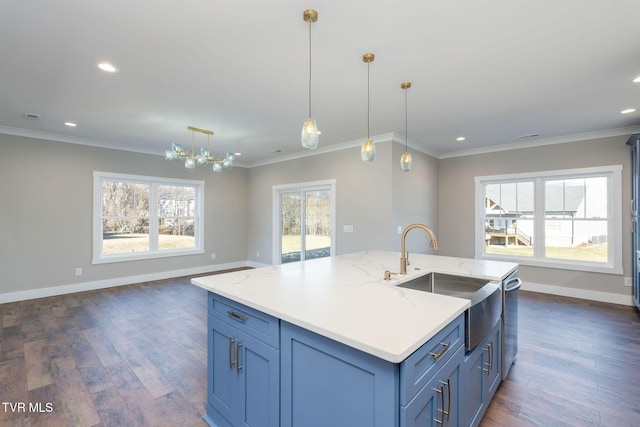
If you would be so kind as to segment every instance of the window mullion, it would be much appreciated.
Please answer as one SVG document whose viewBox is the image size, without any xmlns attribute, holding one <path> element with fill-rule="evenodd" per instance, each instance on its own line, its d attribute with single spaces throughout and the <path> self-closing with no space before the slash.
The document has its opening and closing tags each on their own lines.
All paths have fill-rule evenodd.
<svg viewBox="0 0 640 427">
<path fill-rule="evenodd" d="M 541 178 L 536 178 L 534 182 L 534 258 L 539 259 L 544 259 L 545 255 L 545 248 L 546 244 L 545 239 L 545 193 L 545 181 Z"/>
<path fill-rule="evenodd" d="M 159 250 L 159 236 L 158 238 L 159 230 L 158 207 L 158 197 L 159 185 L 156 183 L 150 183 L 149 206 L 149 247 L 150 251 L 154 252 Z"/>
<path fill-rule="evenodd" d="M 306 259 L 306 191 L 300 189 L 300 199 L 301 203 L 300 210 L 301 214 L 300 223 L 300 230 L 301 234 L 300 238 L 301 240 L 300 244 L 301 250 L 301 261 Z"/>
</svg>

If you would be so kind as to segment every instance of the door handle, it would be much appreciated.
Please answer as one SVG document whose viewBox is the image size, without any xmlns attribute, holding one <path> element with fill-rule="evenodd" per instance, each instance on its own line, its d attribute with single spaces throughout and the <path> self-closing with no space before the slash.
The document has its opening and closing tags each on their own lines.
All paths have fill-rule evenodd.
<svg viewBox="0 0 640 427">
<path fill-rule="evenodd" d="M 445 416 L 446 414 L 446 420 L 448 421 L 450 420 L 451 402 L 451 389 L 450 378 L 449 378 L 445 381 L 441 381 L 441 382 L 447 389 L 447 409 L 448 410 L 444 411 L 444 394 L 443 397 L 443 412 Z"/>
<path fill-rule="evenodd" d="M 442 342 L 439 344 L 442 345 L 444 347 L 442 351 L 439 353 L 430 353 L 432 352 L 428 353 L 436 360 L 446 353 L 451 343 L 450 342 L 446 343 Z"/>
<path fill-rule="evenodd" d="M 229 368 L 232 369 L 235 363 L 235 362 L 233 359 L 233 353 L 232 355 L 233 349 L 233 345 L 235 341 L 233 337 L 229 337 L 229 350 L 228 348 L 229 356 Z"/>
<path fill-rule="evenodd" d="M 236 340 L 236 358 L 235 363 L 236 367 L 236 371 L 239 375 L 241 369 L 244 367 L 240 365 L 240 347 L 242 347 L 242 343 L 238 340 L 237 342 Z"/>
<path fill-rule="evenodd" d="M 441 410 L 440 408 L 441 415 L 441 419 L 439 419 L 435 418 L 434 421 L 440 425 L 444 425 L 444 418 L 445 414 L 444 407 L 445 406 L 444 399 L 444 391 L 442 385 L 441 387 L 437 389 L 433 389 L 437 392 L 436 393 L 440 394 L 441 400 Z"/>
</svg>

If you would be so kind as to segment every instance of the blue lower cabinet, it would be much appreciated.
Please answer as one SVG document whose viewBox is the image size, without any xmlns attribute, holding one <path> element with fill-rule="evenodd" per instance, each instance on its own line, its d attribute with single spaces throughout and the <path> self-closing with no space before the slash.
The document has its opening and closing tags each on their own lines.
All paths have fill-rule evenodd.
<svg viewBox="0 0 640 427">
<path fill-rule="evenodd" d="M 499 321 L 486 338 L 471 352 L 465 357 L 464 368 L 465 391 L 463 397 L 464 404 L 463 425 L 468 426 L 478 426 L 487 408 L 501 381 L 501 325 Z"/>
<path fill-rule="evenodd" d="M 451 357 L 433 377 L 406 406 L 400 407 L 400 425 L 408 427 L 449 426 L 459 426 L 461 419 L 461 404 L 463 385 L 462 367 L 464 362 L 464 347 L 459 347 Z"/>
<path fill-rule="evenodd" d="M 208 324 L 208 400 L 205 420 L 213 427 L 372 427 L 477 426 L 500 382 L 500 353 L 501 331 L 499 322 L 489 335 L 471 352 L 465 356 L 463 314 L 451 322 L 401 363 L 393 363 L 252 309 L 210 293 Z"/>
<path fill-rule="evenodd" d="M 224 322 L 209 315 L 208 352 L 208 404 L 205 419 L 211 426 L 222 427 L 246 426 L 259 427 L 278 427 L 280 422 L 279 412 L 280 380 L 280 354 L 278 350 Z"/>
<path fill-rule="evenodd" d="M 399 420 L 398 387 L 399 366 L 285 322 L 281 322 L 281 426 L 286 427 L 342 427 L 397 427 Z"/>
</svg>

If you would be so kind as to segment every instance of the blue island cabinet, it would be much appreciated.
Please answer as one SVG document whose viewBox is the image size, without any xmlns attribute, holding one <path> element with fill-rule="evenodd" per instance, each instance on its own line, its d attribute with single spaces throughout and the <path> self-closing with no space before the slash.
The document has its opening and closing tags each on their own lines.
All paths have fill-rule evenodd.
<svg viewBox="0 0 640 427">
<path fill-rule="evenodd" d="M 281 322 L 281 426 L 286 427 L 342 427 L 408 427 L 428 425 L 459 425 L 461 374 L 464 351 L 463 314 L 401 363 L 392 363 L 296 326 Z M 440 395 L 432 390 L 440 390 Z"/>
<path fill-rule="evenodd" d="M 464 407 L 464 425 L 474 427 L 478 425 L 487 409 L 492 398 L 501 382 L 501 325 L 499 321 L 488 335 L 472 352 L 465 356 L 464 369 L 465 380 Z"/>
<path fill-rule="evenodd" d="M 204 418 L 211 426 L 222 427 L 248 426 L 259 427 L 279 427 L 280 363 L 279 340 L 279 320 L 260 312 L 210 293 L 208 300 L 208 394 L 207 412 Z"/>
<path fill-rule="evenodd" d="M 210 292 L 208 300 L 208 399 L 205 420 L 214 427 L 270 426 L 297 427 L 387 427 L 460 426 L 462 368 L 464 361 L 464 314 L 460 315 L 400 363 L 393 363 L 235 302 Z"/>
</svg>

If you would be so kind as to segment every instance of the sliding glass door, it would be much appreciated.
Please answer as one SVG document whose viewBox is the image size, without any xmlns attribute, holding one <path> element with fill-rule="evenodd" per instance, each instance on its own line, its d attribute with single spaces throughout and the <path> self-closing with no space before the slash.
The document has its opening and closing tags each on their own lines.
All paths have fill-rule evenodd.
<svg viewBox="0 0 640 427">
<path fill-rule="evenodd" d="M 274 194 L 277 223 L 273 229 L 277 231 L 274 244 L 278 258 L 274 259 L 274 263 L 285 263 L 330 256 L 333 250 L 334 194 L 334 182 L 316 183 L 298 184 L 291 186 L 280 186 L 274 187 Z"/>
</svg>

